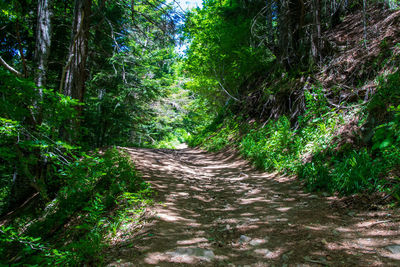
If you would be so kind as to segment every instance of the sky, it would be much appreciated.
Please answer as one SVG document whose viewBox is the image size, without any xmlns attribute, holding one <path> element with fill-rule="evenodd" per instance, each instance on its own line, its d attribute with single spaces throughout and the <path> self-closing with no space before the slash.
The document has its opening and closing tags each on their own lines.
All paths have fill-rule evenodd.
<svg viewBox="0 0 400 267">
<path fill-rule="evenodd" d="M 200 7 L 202 6 L 202 0 L 176 0 L 179 4 L 185 11 L 191 9 L 191 8 Z"/>
</svg>

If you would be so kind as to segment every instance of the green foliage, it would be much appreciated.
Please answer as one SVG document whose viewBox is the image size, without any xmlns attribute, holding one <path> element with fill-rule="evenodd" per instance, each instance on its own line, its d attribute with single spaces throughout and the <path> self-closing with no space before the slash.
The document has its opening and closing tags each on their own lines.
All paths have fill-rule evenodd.
<svg viewBox="0 0 400 267">
<path fill-rule="evenodd" d="M 115 149 L 109 149 L 102 155 L 85 155 L 80 159 L 66 166 L 59 171 L 58 175 L 63 184 L 58 193 L 57 202 L 57 209 L 53 214 L 49 214 L 47 220 L 33 227 L 31 231 L 40 233 L 49 228 L 57 227 L 57 224 L 61 224 L 78 210 L 82 209 L 86 206 L 88 201 L 97 198 L 101 195 L 101 202 L 95 202 L 104 204 L 106 209 L 108 209 L 115 204 L 115 197 L 124 192 L 134 192 L 146 189 L 147 185 L 139 178 L 127 156 L 125 156 Z"/>
<path fill-rule="evenodd" d="M 373 120 L 377 125 L 374 129 L 371 147 L 367 147 L 357 150 L 345 150 L 340 153 L 336 152 L 329 152 L 319 153 L 314 156 L 312 162 L 307 163 L 300 168 L 298 172 L 300 178 L 306 180 L 309 190 L 323 190 L 331 193 L 335 191 L 345 194 L 350 194 L 364 191 L 371 192 L 378 190 L 385 191 L 399 199 L 399 179 L 395 173 L 400 165 L 400 152 L 398 148 L 400 144 L 399 133 L 400 135 L 400 108 L 391 105 L 399 103 L 399 98 L 396 93 L 396 89 L 399 85 L 399 73 L 397 72 L 388 76 L 386 79 L 380 78 L 379 86 L 368 107 L 370 114 L 370 120 Z M 381 124 L 377 124 L 380 120 Z"/>
<path fill-rule="evenodd" d="M 254 130 L 254 129 L 241 140 L 240 144 L 241 152 L 248 158 L 254 161 L 256 166 L 267 170 L 271 170 L 275 169 L 282 170 L 289 167 L 288 164 L 291 160 L 290 157 L 286 157 L 285 154 L 289 154 L 289 142 L 291 141 L 293 133 L 290 128 L 290 122 L 284 115 L 277 121 L 271 121 L 262 128 Z"/>
<path fill-rule="evenodd" d="M 289 119 L 284 116 L 280 117 L 277 121 L 270 121 L 261 128 L 257 128 L 252 130 L 241 140 L 240 144 L 241 152 L 248 158 L 255 162 L 256 166 L 268 170 L 276 170 L 287 173 L 295 173 L 301 164 L 304 156 L 315 153 L 325 148 L 331 139 L 338 120 L 337 114 L 332 110 L 320 116 L 326 119 L 314 118 L 314 110 L 310 108 L 302 119 L 303 127 L 296 130 L 292 129 Z M 308 121 L 304 120 L 308 117 Z"/>
<path fill-rule="evenodd" d="M 328 108 L 326 100 L 320 87 L 313 87 L 309 92 L 305 92 L 307 112 L 298 118 L 301 127 L 296 130 L 292 128 L 290 120 L 286 116 L 282 116 L 275 120 L 271 120 L 262 126 L 256 123 L 249 125 L 239 119 L 234 119 L 235 117 L 226 112 L 221 112 L 211 124 L 200 133 L 192 137 L 189 143 L 192 146 L 200 146 L 209 150 L 215 151 L 233 143 L 239 147 L 241 153 L 253 162 L 259 168 L 267 170 L 276 170 L 283 172 L 292 174 L 296 172 L 302 163 L 304 155 L 311 155 L 326 148 L 331 140 L 339 122 L 342 116 L 337 112 Z"/>
<path fill-rule="evenodd" d="M 17 230 L 10 226 L 6 227 L 2 226 L 0 229 L 0 263 L 6 264 L 7 263 L 16 262 L 27 259 L 30 260 L 25 262 L 31 266 L 36 266 L 38 265 L 43 266 L 66 265 L 74 265 L 71 260 L 72 252 L 59 250 L 50 248 L 46 243 L 43 243 L 40 237 L 33 237 L 19 234 Z M 12 265 L 16 266 L 17 264 Z"/>
<path fill-rule="evenodd" d="M 380 169 L 371 157 L 371 156 L 365 148 L 364 150 L 358 151 L 353 150 L 348 152 L 343 155 L 334 155 L 330 157 L 326 155 L 319 154 L 314 157 L 312 162 L 302 165 L 298 171 L 299 178 L 305 180 L 309 190 L 318 191 L 323 191 L 331 193 L 336 192 L 343 194 L 350 194 L 367 191 L 372 191 L 376 190 L 381 182 L 380 175 Z"/>
<path fill-rule="evenodd" d="M 319 86 L 312 86 L 310 90 L 305 90 L 304 94 L 306 105 L 307 110 L 305 116 L 301 120 L 307 123 L 310 119 L 313 119 L 313 123 L 314 122 L 320 118 L 329 111 L 328 104 L 326 97 L 325 97 L 323 92 L 323 88 Z"/>
<path fill-rule="evenodd" d="M 85 126 L 87 129 L 87 133 L 86 137 L 92 145 L 102 146 L 111 144 L 142 143 L 148 142 L 158 130 L 157 125 L 154 121 L 157 117 L 158 113 L 154 108 L 155 104 L 162 97 L 166 96 L 170 87 L 173 83 L 171 62 L 174 55 L 172 49 L 162 49 L 158 47 L 146 48 L 145 53 L 138 53 L 142 48 L 135 43 L 126 47 L 132 53 L 127 55 L 126 51 L 116 55 L 108 62 L 103 63 L 101 68 L 109 67 L 97 73 L 94 78 L 90 81 L 87 96 L 85 112 Z M 164 68 L 159 68 L 160 61 L 164 64 Z M 113 68 L 120 70 L 114 73 Z M 136 62 L 133 64 L 127 64 L 130 62 Z M 125 82 L 120 84 L 124 78 Z M 140 64 L 139 68 L 135 64 Z"/>
<path fill-rule="evenodd" d="M 209 150 L 218 150 L 228 145 L 234 144 L 238 146 L 242 155 L 251 160 L 257 167 L 267 170 L 274 170 L 291 174 L 297 174 L 299 178 L 305 181 L 308 190 L 331 193 L 338 192 L 345 195 L 362 192 L 384 191 L 396 197 L 400 197 L 398 177 L 394 173 L 400 166 L 400 138 L 400 107 L 389 107 L 386 117 L 390 119 L 376 127 L 372 146 L 358 149 L 345 145 L 339 150 L 335 149 L 336 144 L 331 140 L 339 124 L 345 124 L 348 119 L 354 117 L 353 113 L 345 114 L 334 109 L 330 109 L 320 87 L 313 87 L 310 91 L 305 93 L 307 111 L 299 119 L 300 127 L 294 130 L 288 118 L 283 115 L 277 121 L 270 121 L 261 127 L 257 123 L 253 123 L 250 128 L 245 122 L 236 119 L 232 116 L 219 116 L 211 125 L 198 135 L 192 138 L 191 145 L 199 145 Z M 381 84 L 376 95 L 371 103 L 370 109 L 380 103 L 396 103 L 396 96 L 389 93 L 398 82 L 396 73 Z M 390 97 L 390 100 L 384 100 L 383 97 Z"/>
<path fill-rule="evenodd" d="M 227 90 L 232 95 L 238 97 L 241 91 L 240 86 L 254 73 L 266 68 L 274 58 L 272 54 L 267 49 L 252 45 L 250 29 L 253 18 L 263 6 L 259 2 L 255 2 L 248 7 L 243 8 L 239 1 L 206 1 L 202 9 L 192 10 L 189 14 L 186 22 L 184 35 L 190 42 L 190 44 L 185 61 L 185 68 L 191 80 L 187 84 L 188 88 L 208 99 L 209 102 L 219 108 L 229 97 L 223 90 Z"/>
<path fill-rule="evenodd" d="M 161 141 L 157 142 L 155 146 L 153 147 L 159 148 L 163 148 L 176 149 L 179 145 L 183 143 L 189 138 L 189 135 L 184 128 L 179 128 L 174 130 L 174 132 L 171 132 L 165 136 L 164 137 Z"/>
<path fill-rule="evenodd" d="M 221 112 L 220 115 L 215 118 L 212 123 L 203 129 L 201 129 L 201 132 L 189 137 L 188 142 L 189 146 L 200 146 L 210 151 L 218 151 L 224 148 L 229 144 L 234 143 L 237 138 L 238 133 L 239 129 L 240 120 L 231 116 L 225 117 L 225 119 Z"/>
<path fill-rule="evenodd" d="M 388 117 L 390 117 L 389 121 L 384 123 L 380 125 L 375 128 L 375 133 L 373 137 L 373 141 L 374 145 L 372 146 L 372 150 L 381 151 L 379 152 L 384 152 L 388 150 L 395 150 L 397 146 L 400 142 L 400 105 L 396 107 L 392 106 L 388 107 Z"/>
<path fill-rule="evenodd" d="M 400 92 L 397 90 L 400 86 L 400 70 L 394 73 L 385 77 L 382 76 L 378 77 L 377 81 L 379 85 L 377 91 L 374 95 L 368 106 L 368 109 L 372 116 L 376 117 L 380 121 L 382 121 L 386 118 L 381 118 L 387 114 L 387 109 L 391 106 L 396 106 L 400 104 Z"/>
<path fill-rule="evenodd" d="M 72 216 L 77 211 L 82 210 L 84 219 L 68 235 L 75 237 L 76 241 L 66 247 L 76 253 L 76 262 L 95 262 L 101 260 L 101 250 L 104 245 L 104 237 L 122 217 L 120 216 L 110 217 L 109 213 L 121 200 L 122 196 L 129 196 L 129 200 L 134 198 L 137 202 L 147 199 L 151 195 L 151 191 L 148 184 L 141 179 L 135 170 L 128 156 L 121 152 L 115 149 L 110 149 L 100 156 L 86 156 L 84 160 L 79 161 L 79 165 L 75 166 L 68 170 L 63 175 L 67 183 L 60 191 L 58 211 L 54 213 L 55 223 L 60 223 L 60 218 Z M 121 205 L 120 209 L 126 208 Z M 131 209 L 133 206 L 126 206 Z"/>
<path fill-rule="evenodd" d="M 75 265 L 80 262 L 92 262 L 99 261 L 100 251 L 104 244 L 104 237 L 111 228 L 111 222 L 115 222 L 124 216 L 109 218 L 109 211 L 115 207 L 118 196 L 130 191 L 142 200 L 149 197 L 149 187 L 138 176 L 128 158 L 114 149 L 106 151 L 103 155 L 97 154 L 89 155 L 81 152 L 78 147 L 74 146 L 60 138 L 64 133 L 73 132 L 73 128 L 63 127 L 67 122 L 74 119 L 78 102 L 62 95 L 43 88 L 43 97 L 41 101 L 34 83 L 28 80 L 16 78 L 4 70 L 0 70 L 1 83 L 0 92 L 0 163 L 0 177 L 2 186 L 0 192 L 0 209 L 4 212 L 8 207 L 14 195 L 11 194 L 15 186 L 12 182 L 15 175 L 28 177 L 27 183 L 35 183 L 41 191 L 41 203 L 33 217 L 15 219 L 16 228 L 7 228 L 1 232 L 1 261 L 14 264 L 63 265 Z M 84 219 L 69 233 L 68 239 L 73 241 L 67 245 L 55 243 L 49 239 L 66 222 L 80 213 Z M 30 225 L 25 232 L 19 232 L 15 229 L 23 229 L 27 219 L 31 220 L 38 216 L 42 219 Z M 34 172 L 39 166 L 46 166 L 43 176 L 35 176 Z M 50 197 L 55 199 L 43 210 L 43 206 Z M 39 118 L 43 122 L 35 123 Z M 22 200 L 29 195 L 24 195 Z"/>
<path fill-rule="evenodd" d="M 130 213 L 137 208 L 140 203 L 149 199 L 151 192 L 149 185 L 142 180 L 135 170 L 127 155 L 115 149 L 110 149 L 100 154 L 86 155 L 60 170 L 59 174 L 64 183 L 58 194 L 57 198 L 48 204 L 46 208 L 37 215 L 40 219 L 29 226 L 24 233 L 17 233 L 13 230 L 3 230 L 0 242 L 4 242 L 2 247 L 4 256 L 1 260 L 9 263 L 49 265 L 57 264 L 75 265 L 80 263 L 97 264 L 102 261 L 101 251 L 105 245 L 106 237 L 109 232 L 115 232 Z M 54 235 L 54 231 L 72 219 L 81 218 L 70 226 L 67 233 L 58 233 L 58 237 Z M 55 241 L 68 236 L 69 243 Z M 24 225 L 24 220 L 19 223 Z M 35 249 L 38 245 L 41 249 Z"/>
<path fill-rule="evenodd" d="M 53 196 L 55 188 L 60 187 L 60 180 L 49 178 L 54 174 L 57 167 L 67 164 L 75 147 L 59 138 L 62 133 L 73 132 L 72 128 L 63 127 L 67 121 L 73 120 L 76 114 L 77 101 L 46 89 L 42 89 L 42 97 L 39 97 L 37 88 L 31 80 L 17 78 L 6 71 L 0 69 L 0 163 L 0 180 L 2 184 L 0 204 L 0 213 L 4 212 L 9 206 L 11 198 L 11 193 L 13 185 L 12 181 L 18 176 L 24 176 L 29 180 L 25 183 L 33 183 L 39 190 L 43 199 Z M 35 171 L 48 166 L 47 173 L 35 176 Z M 14 199 L 14 201 L 20 201 L 23 199 Z"/>
<path fill-rule="evenodd" d="M 84 101 L 85 103 L 83 114 L 84 118 L 82 125 L 85 129 L 83 138 L 86 146 L 91 147 L 101 147 L 111 145 L 133 145 L 146 146 L 162 139 L 166 133 L 164 125 L 160 125 L 157 120 L 164 114 L 159 114 L 156 108 L 158 102 L 167 97 L 175 82 L 175 72 L 174 35 L 175 29 L 171 20 L 174 13 L 170 5 L 162 1 L 155 3 L 144 1 L 135 1 L 135 7 L 131 9 L 125 7 L 132 5 L 128 0 L 106 2 L 103 10 L 96 14 L 95 19 L 99 25 L 92 30 L 94 36 L 89 45 L 93 51 L 88 67 L 93 75 L 87 83 L 87 89 Z"/>
</svg>

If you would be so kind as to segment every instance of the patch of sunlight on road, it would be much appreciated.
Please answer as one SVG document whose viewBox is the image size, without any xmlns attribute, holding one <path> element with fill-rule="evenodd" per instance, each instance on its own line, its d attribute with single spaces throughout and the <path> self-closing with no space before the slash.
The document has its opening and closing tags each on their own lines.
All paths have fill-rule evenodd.
<svg viewBox="0 0 400 267">
<path fill-rule="evenodd" d="M 188 148 L 188 145 L 186 143 L 182 143 L 180 144 L 175 148 L 180 149 L 184 149 Z"/>
</svg>

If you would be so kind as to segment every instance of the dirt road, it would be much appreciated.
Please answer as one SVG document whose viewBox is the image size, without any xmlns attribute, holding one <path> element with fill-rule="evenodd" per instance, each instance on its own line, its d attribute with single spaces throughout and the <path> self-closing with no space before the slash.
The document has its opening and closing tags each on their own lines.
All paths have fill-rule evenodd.
<svg viewBox="0 0 400 267">
<path fill-rule="evenodd" d="M 369 266 L 400 266 L 400 217 L 396 211 L 364 211 L 334 208 L 335 197 L 322 197 L 305 192 L 300 183 L 293 178 L 257 171 L 245 161 L 228 151 L 214 154 L 194 149 L 166 150 L 126 148 L 146 180 L 150 182 L 157 193 L 155 205 L 149 208 L 147 221 L 140 231 L 115 242 L 110 252 L 109 266 L 197 266 Z"/>
</svg>

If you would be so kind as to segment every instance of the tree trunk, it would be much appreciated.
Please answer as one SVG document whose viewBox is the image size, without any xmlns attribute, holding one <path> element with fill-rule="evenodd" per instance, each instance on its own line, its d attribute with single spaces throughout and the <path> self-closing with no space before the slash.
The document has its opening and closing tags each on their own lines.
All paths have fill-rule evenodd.
<svg viewBox="0 0 400 267">
<path fill-rule="evenodd" d="M 274 40 L 273 20 L 273 9 L 272 0 L 267 0 L 267 20 L 268 42 L 269 44 L 273 44 Z"/>
<path fill-rule="evenodd" d="M 367 47 L 367 16 L 366 12 L 367 6 L 366 0 L 363 0 L 363 33 L 364 45 L 366 49 Z"/>
<path fill-rule="evenodd" d="M 39 88 L 39 93 L 40 97 L 43 97 L 43 93 L 41 87 L 46 85 L 46 81 L 47 69 L 49 55 L 51 42 L 51 26 L 50 19 L 51 13 L 49 7 L 49 2 L 52 0 L 38 0 L 38 15 L 37 20 L 36 41 L 35 52 L 34 56 L 36 65 L 36 71 L 35 80 L 36 84 Z"/>
<path fill-rule="evenodd" d="M 288 7 L 289 8 L 288 13 L 289 17 L 288 21 L 290 21 L 289 34 L 289 41 L 292 50 L 290 51 L 292 64 L 294 63 L 296 65 L 299 63 L 301 58 L 304 51 L 301 50 L 301 44 L 303 37 L 303 31 L 304 21 L 305 9 L 303 0 L 290 0 Z"/>
<path fill-rule="evenodd" d="M 34 156 L 36 163 L 29 165 L 26 161 L 27 155 L 16 145 L 16 150 L 19 158 L 17 166 L 13 176 L 9 204 L 9 209 L 14 208 L 26 201 L 35 191 L 39 192 L 44 201 L 48 199 L 47 194 L 47 189 L 43 179 L 46 177 L 46 170 L 42 161 L 42 157 L 39 147 L 30 152 L 30 156 Z M 43 99 L 43 91 L 42 87 L 46 84 L 47 67 L 51 41 L 50 40 L 50 32 L 51 28 L 50 19 L 51 13 L 49 7 L 50 0 L 38 0 L 36 39 L 34 55 L 35 77 L 35 83 L 38 88 L 39 99 Z M 36 108 L 36 114 L 32 113 L 27 125 L 33 129 L 42 123 L 42 111 L 35 100 L 34 105 Z M 22 43 L 19 35 L 18 22 L 17 23 L 17 37 L 20 47 L 20 53 L 23 61 L 25 77 L 27 73 L 23 55 Z M 17 171 L 18 169 L 22 171 L 19 174 Z"/>
<path fill-rule="evenodd" d="M 66 96 L 83 101 L 85 90 L 85 84 L 87 77 L 87 72 L 85 68 L 88 52 L 88 44 L 90 25 L 90 20 L 92 0 L 75 0 L 74 20 L 73 24 L 72 39 L 69 50 L 69 57 L 63 73 L 65 86 L 60 88 Z"/>
<path fill-rule="evenodd" d="M 313 33 L 311 38 L 311 42 L 312 56 L 314 60 L 314 62 L 320 62 L 321 60 L 321 28 L 320 7 L 320 0 L 314 0 L 313 3 L 313 12 L 314 22 Z"/>
<path fill-rule="evenodd" d="M 278 4 L 278 9 L 277 11 L 278 15 L 279 37 L 279 60 L 281 64 L 287 68 L 289 67 L 288 57 L 289 53 L 289 48 L 291 45 L 288 38 L 289 33 L 289 29 L 288 29 L 290 22 L 289 23 L 288 12 L 288 8 L 287 1 L 289 0 L 285 0 L 283 1 L 279 1 Z"/>
<path fill-rule="evenodd" d="M 317 44 L 317 62 L 321 62 L 322 58 L 321 57 L 321 53 L 322 45 L 321 40 L 322 42 L 321 35 L 321 9 L 320 0 L 315 0 L 315 20 Z"/>
</svg>

